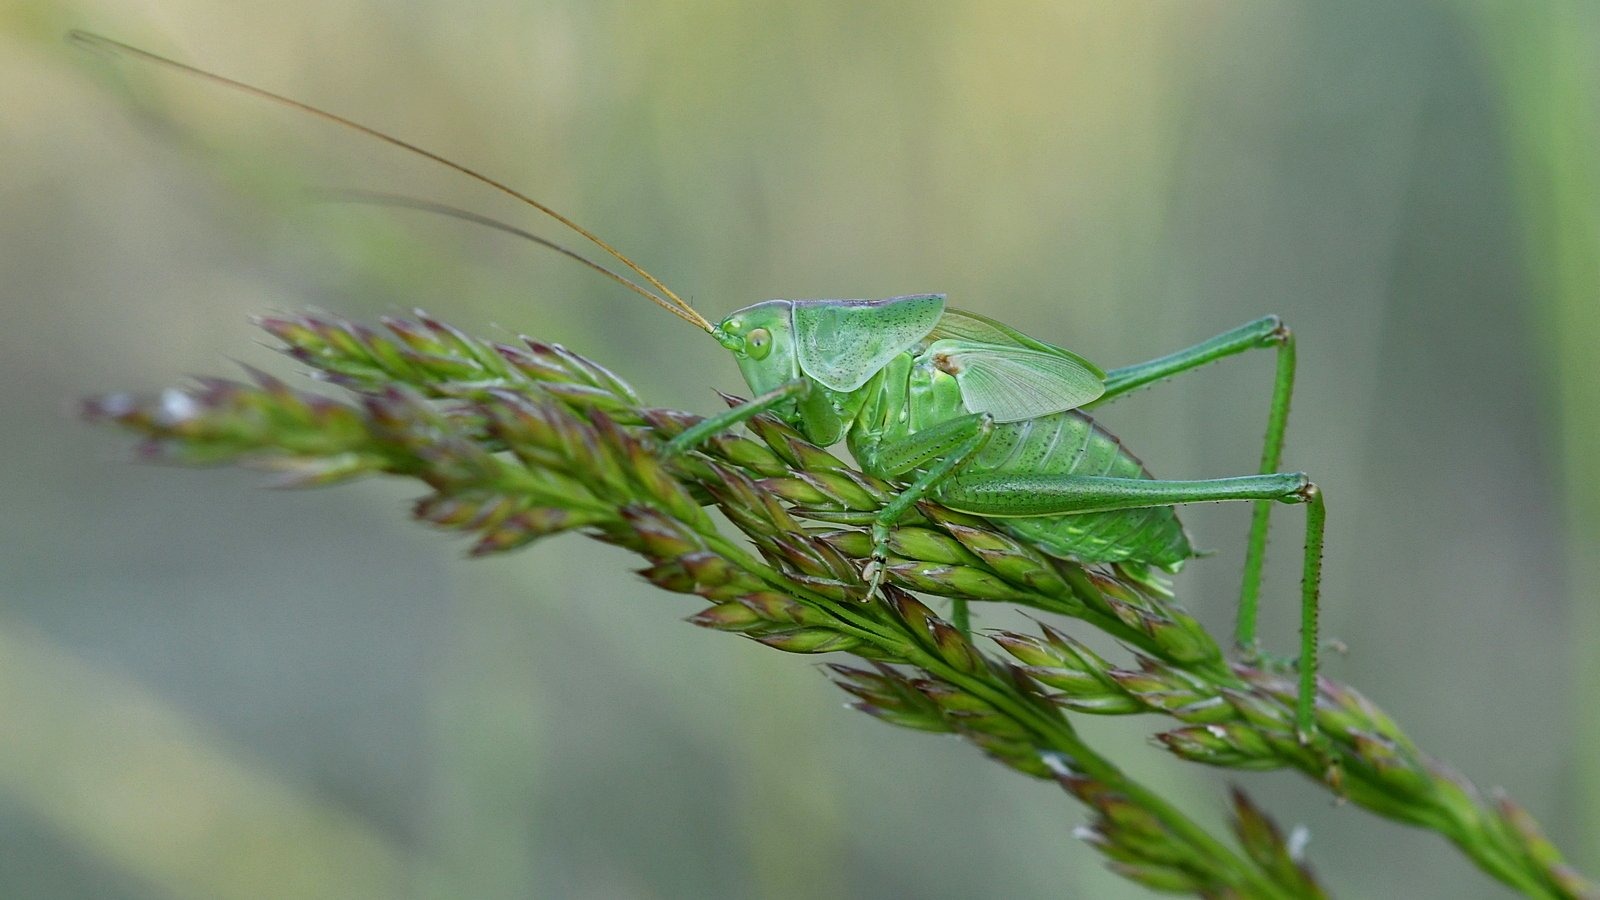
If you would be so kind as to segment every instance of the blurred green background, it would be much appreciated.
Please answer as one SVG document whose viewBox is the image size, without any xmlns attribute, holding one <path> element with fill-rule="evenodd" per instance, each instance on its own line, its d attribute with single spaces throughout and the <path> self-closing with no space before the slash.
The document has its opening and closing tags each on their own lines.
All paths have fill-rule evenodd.
<svg viewBox="0 0 1600 900">
<path fill-rule="evenodd" d="M 754 4 L 596 0 L 227 3 L 214 0 L 76 3 L 0 2 L 0 499 L 0 895 L 23 897 L 1140 897 L 1070 833 L 1083 815 L 1061 792 L 999 769 L 962 744 L 886 728 L 846 710 L 812 663 L 680 624 L 695 604 L 643 585 L 623 553 L 571 537 L 481 564 L 404 518 L 409 486 L 375 483 L 307 494 L 261 492 L 257 475 L 129 466 L 122 436 L 74 421 L 74 398 L 256 364 L 290 370 L 258 342 L 246 314 L 313 305 L 363 319 L 419 305 L 477 333 L 556 339 L 613 365 L 655 402 L 711 412 L 739 377 L 717 345 L 599 278 L 503 236 L 411 212 L 313 204 L 303 189 L 329 185 L 401 191 L 548 228 L 501 198 L 384 146 L 204 85 L 71 49 L 61 34 L 84 26 L 350 114 L 509 180 L 607 236 L 714 317 L 756 299 L 936 292 L 1112 367 L 1159 354 L 1275 311 L 1301 335 L 1301 377 L 1287 459 L 1323 484 L 1330 508 L 1324 629 L 1352 648 L 1328 667 L 1387 707 L 1424 747 L 1527 804 L 1581 868 L 1600 870 L 1600 492 L 1592 467 L 1600 448 L 1600 184 L 1595 4 L 1547 2 Z M 1310 858 L 1343 897 L 1504 897 L 1436 836 L 1377 820 L 1288 775 L 1236 775 L 1284 823 L 1310 826 Z M 1103 417 L 1161 475 L 1199 478 L 1252 471 L 1264 422 L 1271 357 L 1233 361 L 1115 405 Z M 1185 515 L 1201 542 L 1220 551 L 1181 575 L 1179 596 L 1224 634 L 1230 626 L 1247 510 L 1214 506 Z M 1216 824 L 1227 774 L 1179 766 L 1144 743 L 1155 720 L 1083 722 L 1134 773 Z M 1297 512 L 1280 517 L 1265 627 L 1277 650 L 1291 648 Z"/>
</svg>

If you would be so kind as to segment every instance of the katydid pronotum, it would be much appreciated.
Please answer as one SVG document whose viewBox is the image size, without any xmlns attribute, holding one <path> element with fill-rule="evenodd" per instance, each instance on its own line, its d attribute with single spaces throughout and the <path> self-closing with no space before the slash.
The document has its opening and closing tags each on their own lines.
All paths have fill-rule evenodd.
<svg viewBox="0 0 1600 900">
<path fill-rule="evenodd" d="M 942 295 L 924 294 L 873 300 L 769 300 L 740 309 L 714 324 L 616 248 L 557 211 L 497 180 L 390 135 L 315 107 L 97 35 L 73 31 L 72 39 L 91 48 L 150 62 L 308 113 L 442 164 L 525 203 L 597 246 L 640 279 L 642 284 L 543 238 L 494 222 L 597 270 L 709 334 L 731 352 L 755 397 L 680 433 L 665 449 L 669 454 L 691 452 L 700 442 L 762 413 L 772 413 L 823 447 L 844 441 L 864 471 L 900 486 L 900 493 L 871 518 L 873 553 L 863 572 L 870 602 L 883 579 L 891 530 L 924 498 L 986 519 L 1049 554 L 1078 562 L 1146 566 L 1173 572 L 1196 554 L 1173 509 L 1181 504 L 1230 500 L 1255 502 L 1247 546 L 1235 641 L 1247 658 L 1260 658 L 1255 624 L 1272 504 L 1306 504 L 1296 725 L 1302 743 L 1315 742 L 1319 583 L 1325 510 L 1319 490 L 1303 473 L 1279 473 L 1296 361 L 1292 334 L 1275 316 L 1265 317 L 1173 354 L 1106 372 L 1068 350 L 1034 339 L 989 318 L 948 307 Z M 1111 434 L 1095 424 L 1085 411 L 1155 382 L 1258 347 L 1276 350 L 1277 365 L 1259 474 L 1198 480 L 1157 480 Z M 482 222 L 481 217 L 433 204 L 414 204 Z"/>
</svg>

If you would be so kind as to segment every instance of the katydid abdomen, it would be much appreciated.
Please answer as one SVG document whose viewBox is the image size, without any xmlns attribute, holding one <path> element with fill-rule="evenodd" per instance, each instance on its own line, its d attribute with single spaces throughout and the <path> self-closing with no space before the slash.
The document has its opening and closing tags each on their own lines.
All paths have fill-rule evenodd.
<svg viewBox="0 0 1600 900">
<path fill-rule="evenodd" d="M 1151 479 L 1142 462 L 1122 447 L 1118 439 L 1081 412 L 1069 411 L 1017 422 L 997 424 L 987 444 L 968 463 L 953 474 L 949 487 L 960 489 L 964 475 L 1005 476 L 1098 476 Z M 1145 562 L 1171 572 L 1195 554 L 1186 532 L 1171 506 L 1048 516 L 1002 516 L 980 512 L 1008 532 L 1052 554 L 1085 562 Z M 944 504 L 960 511 L 978 512 L 955 496 L 956 492 L 942 486 L 933 493 Z"/>
</svg>

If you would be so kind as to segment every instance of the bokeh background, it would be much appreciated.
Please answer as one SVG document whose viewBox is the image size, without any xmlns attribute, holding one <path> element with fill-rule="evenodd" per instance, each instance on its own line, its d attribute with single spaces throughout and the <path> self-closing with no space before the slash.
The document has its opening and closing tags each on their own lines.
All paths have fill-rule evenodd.
<svg viewBox="0 0 1600 900">
<path fill-rule="evenodd" d="M 1600 494 L 1593 463 L 1600 451 L 1600 153 L 1597 7 L 1581 2 L 766 3 L 473 0 L 447 2 L 5 1 L 0 16 L 0 895 L 23 897 L 1140 897 L 1070 833 L 1083 815 L 1061 792 L 999 769 L 962 744 L 894 730 L 847 711 L 811 662 L 681 624 L 694 605 L 639 582 L 623 553 L 569 537 L 503 559 L 468 564 L 451 539 L 405 521 L 407 486 L 377 483 L 298 495 L 262 491 L 254 474 L 128 465 L 123 437 L 74 420 L 75 397 L 233 370 L 235 359 L 288 372 L 246 323 L 248 313 L 314 306 L 365 319 L 419 305 L 477 333 L 555 339 L 612 364 L 654 401 L 710 412 L 738 373 L 714 343 L 582 269 L 494 233 L 409 212 L 311 203 L 304 189 L 331 185 L 400 191 L 543 227 L 531 214 L 428 163 L 240 96 L 68 47 L 65 29 L 86 26 L 358 117 L 508 179 L 608 236 L 713 316 L 764 297 L 873 296 L 932 290 L 1112 367 L 1170 351 L 1270 311 L 1294 324 L 1303 350 L 1287 464 L 1313 473 L 1330 498 L 1325 629 L 1351 646 L 1329 669 L 1385 705 L 1424 747 L 1527 804 L 1579 866 L 1600 870 Z M 1342 897 L 1505 897 L 1437 837 L 1342 807 L 1291 775 L 1238 775 L 1283 823 L 1310 826 L 1310 858 Z M 1272 361 L 1262 353 L 1121 401 L 1103 416 L 1160 475 L 1199 477 L 1250 472 L 1258 452 Z M 1206 622 L 1229 629 L 1247 510 L 1215 506 L 1185 516 L 1215 557 L 1191 565 L 1177 589 Z M 1144 743 L 1154 720 L 1083 723 L 1128 769 L 1218 823 L 1225 775 L 1176 764 Z M 1291 648 L 1297 511 L 1280 512 L 1266 626 L 1273 646 Z"/>
</svg>

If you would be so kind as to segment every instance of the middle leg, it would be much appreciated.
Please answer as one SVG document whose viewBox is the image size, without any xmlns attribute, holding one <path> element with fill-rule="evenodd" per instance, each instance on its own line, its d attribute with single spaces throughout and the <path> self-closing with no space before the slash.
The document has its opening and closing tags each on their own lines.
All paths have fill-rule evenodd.
<svg viewBox="0 0 1600 900">
<path fill-rule="evenodd" d="M 932 462 L 926 470 L 875 515 L 872 526 L 873 550 L 866 571 L 869 599 L 877 592 L 884 574 L 891 530 L 915 503 L 950 477 L 953 472 L 981 449 L 993 433 L 994 419 L 986 414 L 975 414 L 944 422 L 900 440 L 876 446 L 862 453 L 861 464 L 869 473 L 883 477 L 895 477 Z M 952 623 L 965 634 L 971 629 L 966 600 L 953 600 Z"/>
</svg>

